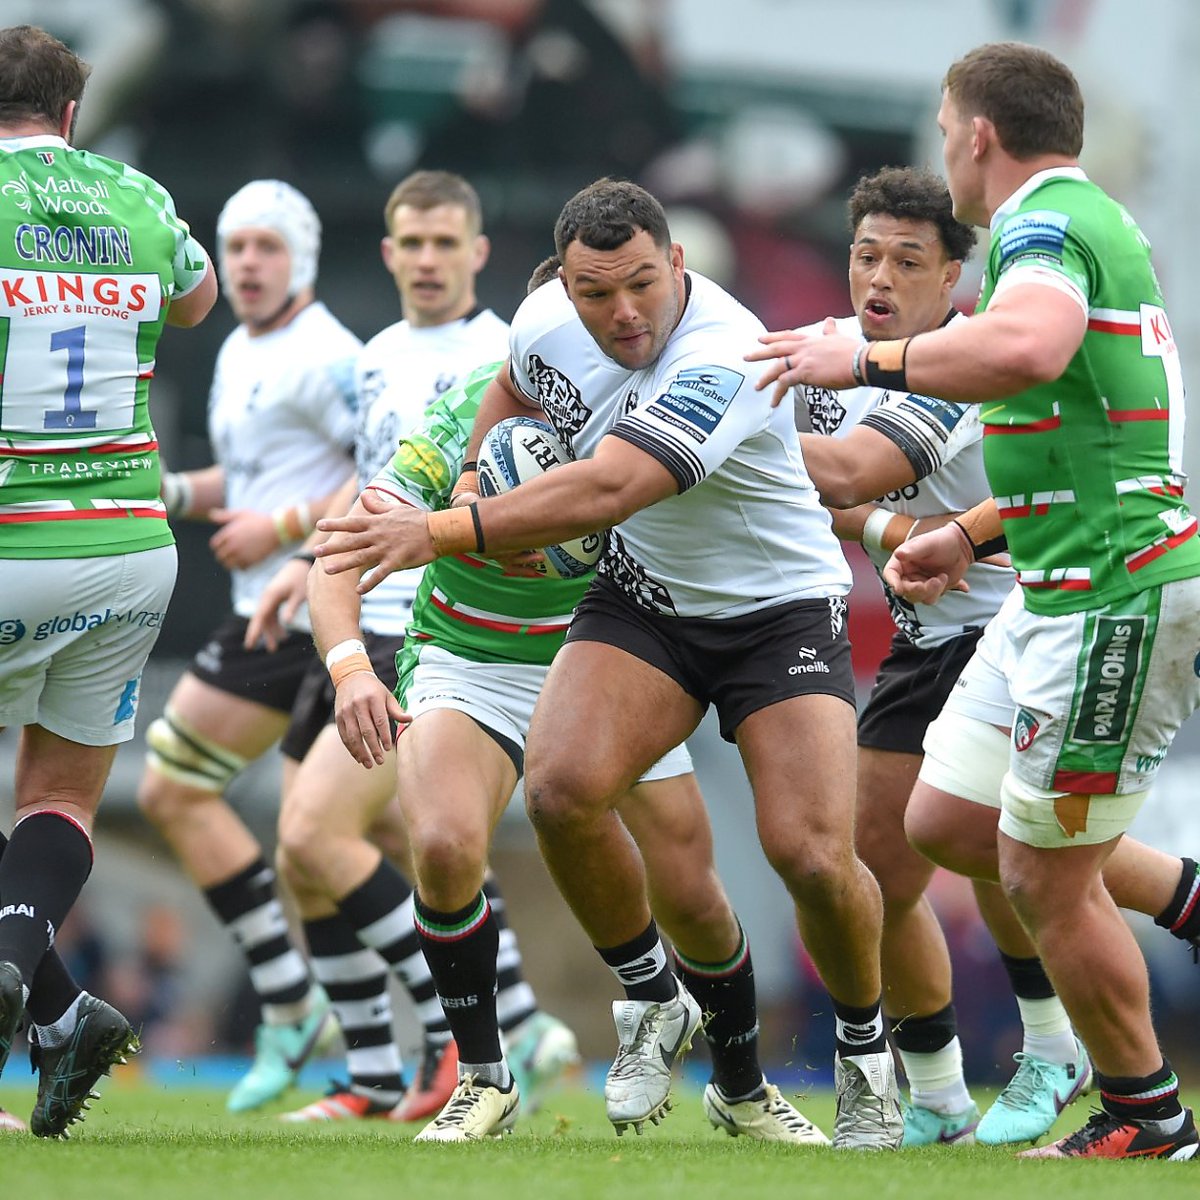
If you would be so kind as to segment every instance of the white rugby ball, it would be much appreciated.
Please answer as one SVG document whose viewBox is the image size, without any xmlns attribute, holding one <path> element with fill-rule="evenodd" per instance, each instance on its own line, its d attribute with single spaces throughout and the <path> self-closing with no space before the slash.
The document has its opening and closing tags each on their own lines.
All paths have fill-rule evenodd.
<svg viewBox="0 0 1200 1200">
<path fill-rule="evenodd" d="M 500 420 L 486 435 L 477 457 L 477 477 L 481 495 L 485 497 L 501 494 L 572 460 L 571 456 L 550 425 L 533 417 L 517 416 Z M 545 560 L 540 566 L 548 577 L 564 579 L 579 578 L 592 570 L 604 552 L 606 538 L 603 533 L 593 533 L 561 544 L 540 548 Z"/>
</svg>

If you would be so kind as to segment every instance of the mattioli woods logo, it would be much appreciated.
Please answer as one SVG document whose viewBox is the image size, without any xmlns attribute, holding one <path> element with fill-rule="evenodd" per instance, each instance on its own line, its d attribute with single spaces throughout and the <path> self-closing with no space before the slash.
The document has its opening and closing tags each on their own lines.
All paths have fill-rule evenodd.
<svg viewBox="0 0 1200 1200">
<path fill-rule="evenodd" d="M 1035 716 L 1023 707 L 1018 711 L 1013 729 L 1013 744 L 1018 753 L 1028 750 L 1032 744 L 1040 728 L 1039 723 Z"/>
</svg>

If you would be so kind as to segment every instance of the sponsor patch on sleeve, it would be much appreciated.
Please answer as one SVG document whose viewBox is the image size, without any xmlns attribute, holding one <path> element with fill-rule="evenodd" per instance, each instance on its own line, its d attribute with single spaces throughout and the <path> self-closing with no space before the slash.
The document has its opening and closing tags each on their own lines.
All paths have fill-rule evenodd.
<svg viewBox="0 0 1200 1200">
<path fill-rule="evenodd" d="M 705 436 L 712 434 L 745 380 L 745 375 L 723 366 L 709 365 L 681 370 L 665 390 L 648 409 L 680 428 L 694 427 Z"/>
<path fill-rule="evenodd" d="M 417 434 L 401 441 L 391 464 L 397 475 L 414 480 L 420 484 L 441 492 L 450 482 L 450 470 L 440 447 L 425 435 Z"/>
<path fill-rule="evenodd" d="M 1031 257 L 1061 261 L 1070 218 L 1067 214 L 1048 210 L 1037 210 L 1016 214 L 1003 225 L 999 239 L 1000 269 L 1004 270 L 1016 260 Z"/>
<path fill-rule="evenodd" d="M 963 405 L 932 397 L 910 393 L 899 405 L 902 409 L 908 409 L 937 426 L 941 426 L 948 435 L 964 418 L 968 411 Z"/>
</svg>

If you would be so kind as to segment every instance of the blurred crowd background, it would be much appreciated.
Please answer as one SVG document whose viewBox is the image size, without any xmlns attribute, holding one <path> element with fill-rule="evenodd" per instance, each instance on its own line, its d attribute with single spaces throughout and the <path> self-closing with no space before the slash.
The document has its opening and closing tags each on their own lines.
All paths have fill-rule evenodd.
<svg viewBox="0 0 1200 1200">
<path fill-rule="evenodd" d="M 973 44 L 1008 38 L 1039 43 L 1063 57 L 1079 75 L 1089 107 L 1084 166 L 1135 213 L 1153 244 L 1185 364 L 1200 362 L 1200 312 L 1185 290 L 1200 262 L 1189 209 L 1200 186 L 1200 151 L 1192 117 L 1200 101 L 1200 4 L 1178 0 L 920 0 L 887 6 L 861 0 L 390 0 L 0 0 L 0 24 L 43 24 L 94 65 L 76 143 L 135 164 L 162 182 L 210 251 L 222 202 L 249 178 L 282 177 L 311 197 L 325 225 L 317 294 L 364 340 L 400 316 L 395 291 L 379 260 L 383 202 L 396 182 L 417 166 L 457 170 L 479 189 L 494 251 L 478 285 L 481 301 L 510 318 L 532 266 L 552 250 L 552 224 L 565 198 L 602 174 L 636 178 L 663 199 L 689 265 L 721 281 L 773 329 L 847 313 L 845 196 L 858 175 L 889 163 L 941 164 L 934 117 L 944 67 Z M 148 1048 L 166 1060 L 245 1052 L 257 1017 L 239 959 L 133 805 L 142 752 L 140 740 L 122 748 L 99 820 L 97 869 L 59 943 L 83 981 L 143 1024 Z M 767 1054 L 781 1069 L 828 1062 L 833 1016 L 796 937 L 787 897 L 757 848 L 750 797 L 735 756 L 706 723 L 691 746 L 715 822 L 721 871 L 754 945 Z M 494 862 L 541 1002 L 576 1026 L 585 1054 L 609 1055 L 611 980 L 558 899 L 539 861 L 518 799 L 502 826 Z M 939 875 L 934 894 L 955 957 L 957 1002 L 969 1080 L 1007 1079 L 1020 1028 L 1005 976 L 963 882 Z M 234 321 L 223 303 L 200 329 L 163 337 L 152 402 L 166 461 L 175 469 L 207 466 L 206 400 L 213 359 Z M 209 554 L 204 526 L 180 528 L 181 577 L 143 692 L 140 722 L 156 717 L 174 679 L 228 604 L 228 579 Z M 1200 762 L 1200 738 L 1187 727 L 1135 832 L 1148 842 L 1191 855 L 1200 850 L 1200 814 L 1188 776 Z M 1151 961 L 1160 1027 L 1175 1060 L 1194 1055 L 1196 971 L 1185 950 L 1147 921 L 1135 926 Z M 892 631 L 874 576 L 858 556 L 851 610 L 857 669 L 864 694 Z M 267 759 L 236 781 L 234 795 L 271 845 L 279 765 Z M 0 736 L 0 811 L 6 819 L 14 730 Z M 980 276 L 968 269 L 958 301 L 969 311 Z"/>
</svg>

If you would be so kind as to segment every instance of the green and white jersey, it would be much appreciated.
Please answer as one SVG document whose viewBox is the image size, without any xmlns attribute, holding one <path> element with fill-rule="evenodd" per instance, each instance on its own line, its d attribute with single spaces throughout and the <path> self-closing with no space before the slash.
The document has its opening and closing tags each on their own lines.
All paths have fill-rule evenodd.
<svg viewBox="0 0 1200 1200">
<path fill-rule="evenodd" d="M 591 580 L 591 573 L 579 580 L 506 577 L 496 563 L 474 555 L 465 554 L 437 559 L 426 567 L 413 604 L 412 619 L 406 635 L 410 642 L 432 643 L 470 661 L 548 665 L 563 642 L 573 611 Z M 420 430 L 402 438 L 391 462 L 368 485 L 390 498 L 429 511 L 448 507 L 453 484 L 458 479 L 482 393 L 504 363 L 500 361 L 479 367 L 430 406 Z"/>
<path fill-rule="evenodd" d="M 1049 615 L 1101 607 L 1170 580 L 1200 575 L 1200 548 L 1196 519 L 1183 502 L 1184 390 L 1179 356 L 1150 259 L 1150 245 L 1127 211 L 1074 168 L 1056 168 L 1036 174 L 995 212 L 979 309 L 1012 285 L 1031 282 L 1055 288 L 1074 299 L 1088 316 L 1084 341 L 1061 377 L 1005 400 L 982 404 L 985 469 L 1001 515 L 1027 609 Z"/>
<path fill-rule="evenodd" d="M 65 558 L 115 555 L 172 544 L 173 540 L 159 496 L 160 474 L 157 443 L 146 404 L 156 350 L 170 303 L 197 288 L 206 273 L 206 257 L 161 185 L 126 165 L 71 147 L 60 137 L 38 136 L 0 141 L 0 558 Z"/>
</svg>

